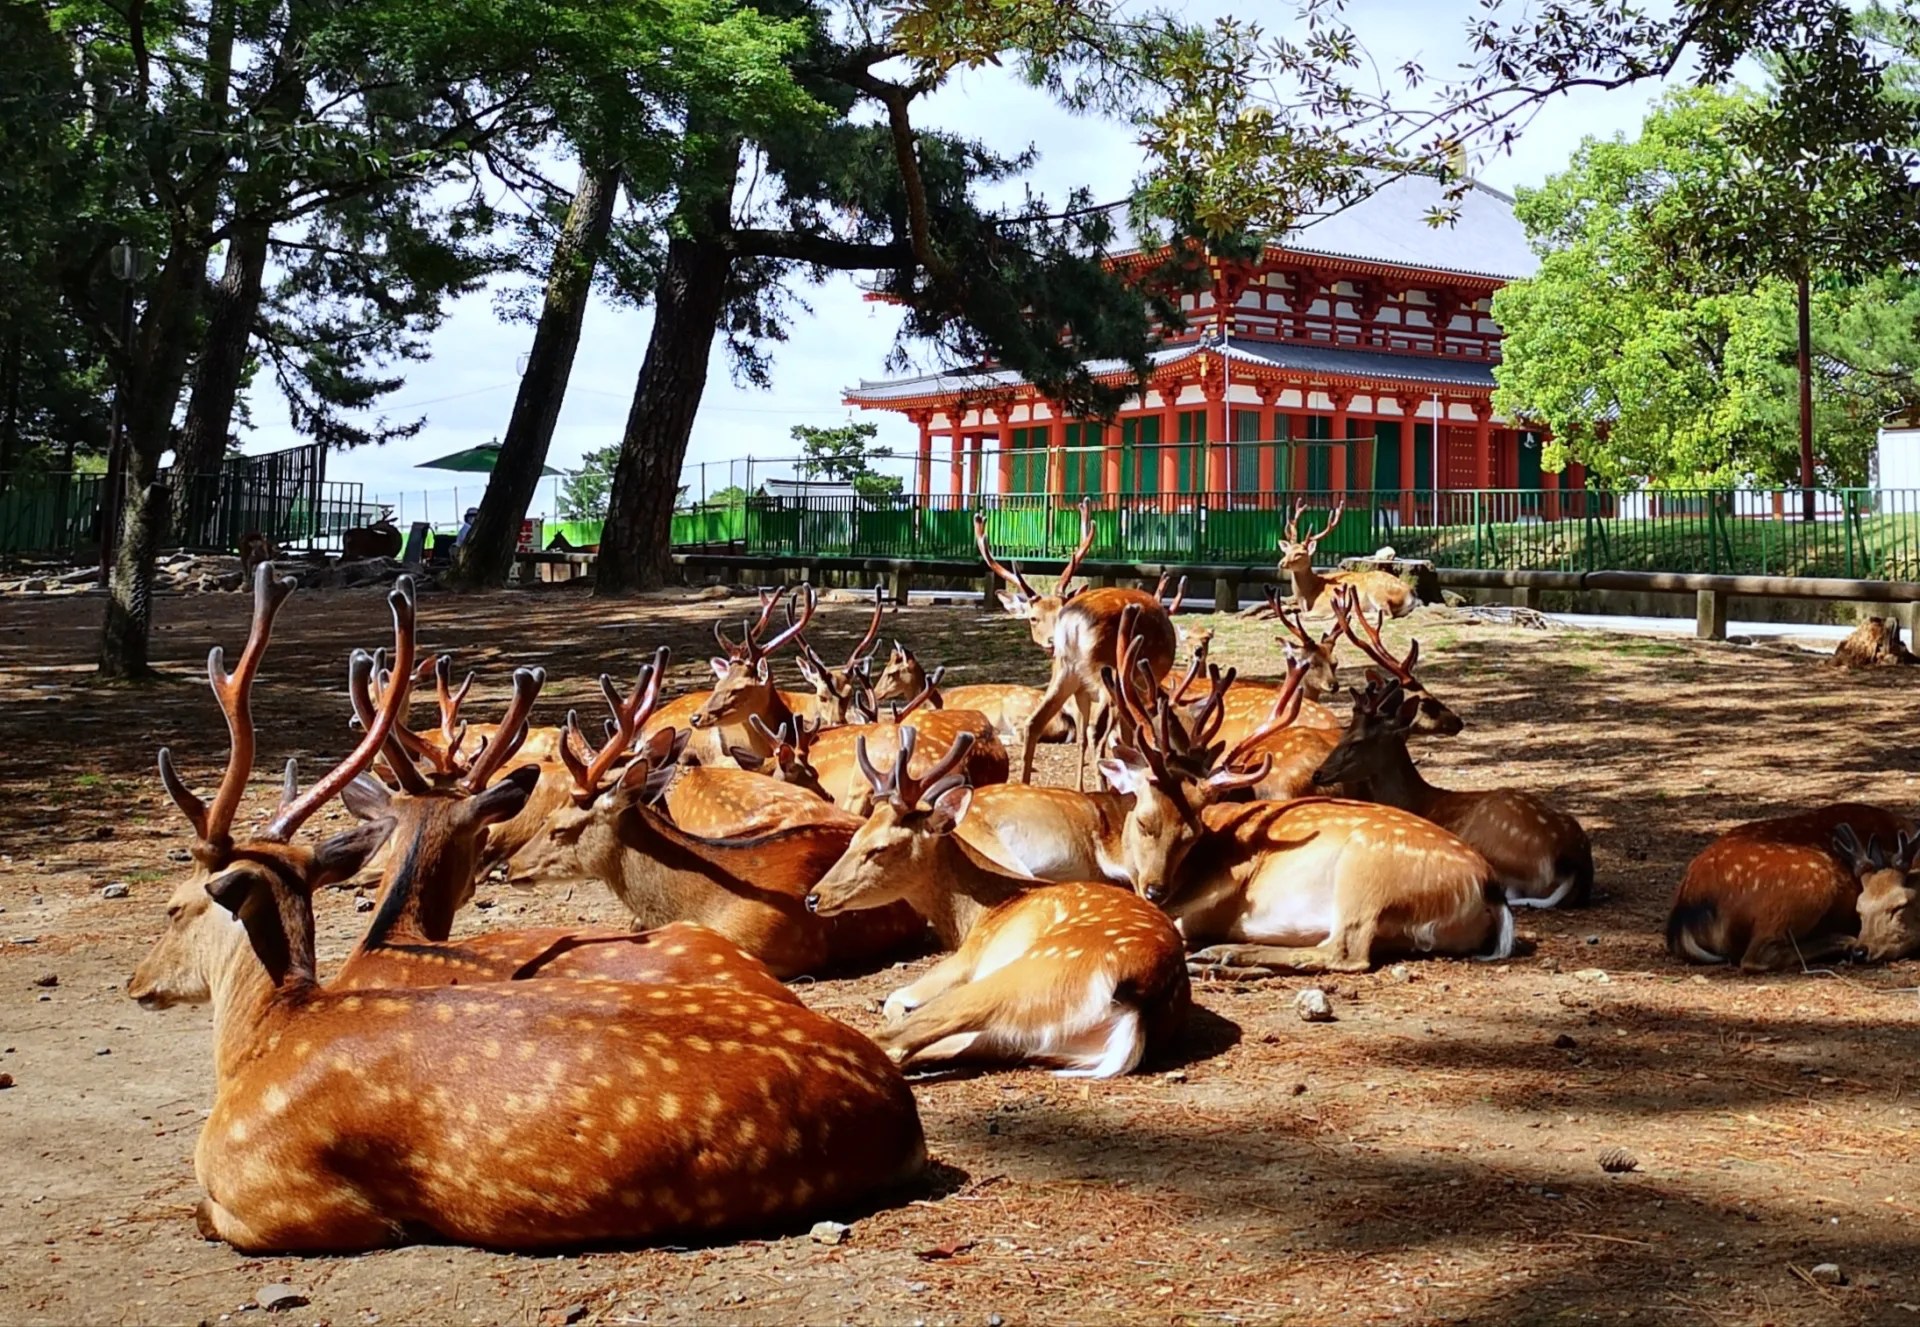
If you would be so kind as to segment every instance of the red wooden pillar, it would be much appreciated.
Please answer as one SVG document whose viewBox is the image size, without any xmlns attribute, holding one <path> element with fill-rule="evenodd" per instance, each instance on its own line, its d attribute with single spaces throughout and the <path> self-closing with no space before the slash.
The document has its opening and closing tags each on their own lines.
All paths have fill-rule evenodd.
<svg viewBox="0 0 1920 1327">
<path fill-rule="evenodd" d="M 1105 433 L 1105 425 L 1087 425 L 1099 428 L 1101 447 L 1101 487 L 1103 492 L 1110 496 L 1119 494 L 1121 489 L 1121 455 L 1119 443 L 1118 428 L 1113 438 L 1109 439 Z"/>
<path fill-rule="evenodd" d="M 966 441 L 968 476 L 968 493 L 977 500 L 982 494 L 982 446 L 984 439 L 982 434 L 976 432 L 969 435 Z"/>
<path fill-rule="evenodd" d="M 1178 476 L 1179 449 L 1178 444 L 1178 411 L 1176 403 L 1182 386 L 1176 382 L 1162 389 L 1161 447 L 1158 458 L 1159 489 L 1162 509 L 1170 511 L 1174 508 L 1179 485 Z"/>
<path fill-rule="evenodd" d="M 1310 415 L 1305 413 L 1304 406 L 1307 394 L 1306 389 L 1302 387 L 1303 412 L 1289 417 L 1289 436 L 1296 444 L 1293 449 L 1292 476 L 1290 486 L 1295 492 L 1305 492 L 1308 486 L 1309 471 L 1308 452 Z"/>
<path fill-rule="evenodd" d="M 1557 521 L 1561 518 L 1560 505 L 1560 487 L 1562 476 L 1560 472 L 1547 472 L 1543 470 L 1541 474 L 1542 507 L 1543 518 L 1548 521 Z"/>
<path fill-rule="evenodd" d="M 1031 425 L 1041 432 L 1041 445 L 1045 448 L 1046 460 L 1045 490 L 1057 499 L 1064 494 L 1065 481 L 1064 424 L 1051 418 L 1047 423 Z M 1032 434 L 1028 437 L 1031 444 Z"/>
<path fill-rule="evenodd" d="M 996 434 L 997 459 L 996 474 L 998 492 L 1003 495 L 1010 493 L 1013 487 L 1013 458 L 1011 450 L 1010 408 L 1002 406 L 995 411 L 998 418 Z"/>
<path fill-rule="evenodd" d="M 931 496 L 932 434 L 929 414 L 923 411 L 910 413 L 909 417 L 919 428 L 918 466 L 916 484 L 919 500 L 924 505 Z"/>
<path fill-rule="evenodd" d="M 1493 457 L 1491 431 L 1491 418 L 1492 410 L 1490 401 L 1477 400 L 1471 405 L 1475 416 L 1474 449 L 1476 487 L 1484 490 L 1493 487 L 1492 478 Z"/>
<path fill-rule="evenodd" d="M 1229 470 L 1231 439 L 1231 411 L 1226 399 L 1224 381 L 1216 380 L 1206 384 L 1209 441 L 1206 446 L 1205 490 L 1210 494 L 1224 494 L 1231 489 Z"/>
<path fill-rule="evenodd" d="M 1274 420 L 1273 407 L 1277 399 L 1277 390 L 1263 385 L 1260 389 L 1261 415 L 1261 427 L 1258 431 L 1264 435 L 1258 458 L 1258 486 L 1261 494 L 1273 494 L 1277 489 L 1277 428 L 1270 427 L 1270 421 Z"/>
<path fill-rule="evenodd" d="M 950 417 L 948 430 L 949 450 L 949 492 L 955 501 L 957 508 L 965 492 L 963 470 L 963 434 L 957 422 Z"/>
<path fill-rule="evenodd" d="M 1395 399 L 1401 415 L 1401 442 L 1398 473 L 1395 479 L 1401 493 L 1399 502 L 1400 518 L 1403 524 L 1411 524 L 1414 519 L 1414 494 L 1417 472 L 1417 443 L 1415 429 L 1418 400 L 1407 394 L 1399 394 Z"/>
<path fill-rule="evenodd" d="M 1335 390 L 1328 393 L 1334 407 L 1330 431 L 1332 442 L 1329 448 L 1329 490 L 1343 494 L 1347 487 L 1347 461 L 1348 409 L 1353 394 L 1344 390 Z"/>
</svg>

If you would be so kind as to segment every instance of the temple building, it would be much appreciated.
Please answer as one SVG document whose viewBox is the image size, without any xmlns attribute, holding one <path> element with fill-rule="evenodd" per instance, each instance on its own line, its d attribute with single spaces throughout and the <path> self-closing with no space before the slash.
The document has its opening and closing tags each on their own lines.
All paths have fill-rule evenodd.
<svg viewBox="0 0 1920 1327">
<path fill-rule="evenodd" d="M 1526 508 L 1550 519 L 1559 514 L 1559 494 L 1586 482 L 1577 464 L 1561 474 L 1542 473 L 1540 434 L 1497 416 L 1491 401 L 1502 335 L 1490 312 L 1492 295 L 1507 281 L 1532 274 L 1537 264 L 1508 196 L 1479 183 L 1469 185 L 1452 225 L 1429 226 L 1428 213 L 1444 204 L 1444 184 L 1430 175 L 1392 179 L 1360 202 L 1304 224 L 1251 260 L 1210 259 L 1211 287 L 1181 298 L 1187 329 L 1167 332 L 1152 354 L 1148 383 L 1106 424 L 1066 416 L 1010 371 L 992 368 L 864 382 L 844 394 L 848 405 L 901 412 L 920 429 L 915 484 L 920 497 L 1043 494 L 1066 500 L 1085 495 L 1204 495 L 1208 505 L 1233 505 L 1237 495 L 1374 491 L 1378 503 L 1414 520 L 1437 494 L 1474 489 L 1522 489 Z M 1121 241 L 1109 259 L 1119 268 L 1145 271 L 1149 255 Z M 1118 361 L 1093 367 L 1117 384 L 1130 372 Z"/>
</svg>

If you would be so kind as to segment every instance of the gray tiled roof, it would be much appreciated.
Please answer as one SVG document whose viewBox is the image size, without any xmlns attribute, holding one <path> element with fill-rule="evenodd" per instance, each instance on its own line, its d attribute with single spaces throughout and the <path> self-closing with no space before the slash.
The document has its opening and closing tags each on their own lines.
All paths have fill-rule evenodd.
<svg viewBox="0 0 1920 1327">
<path fill-rule="evenodd" d="M 1514 212 L 1512 198 L 1488 186 L 1472 181 L 1459 201 L 1450 204 L 1445 196 L 1447 185 L 1430 174 L 1383 177 L 1373 192 L 1345 207 L 1331 207 L 1311 217 L 1274 242 L 1280 249 L 1299 254 L 1364 260 L 1427 270 L 1459 273 L 1505 280 L 1533 275 L 1539 263 Z M 1117 255 L 1138 251 L 1142 245 L 1125 222 L 1124 205 L 1116 205 L 1116 236 L 1111 251 Z M 1431 209 L 1456 207 L 1456 219 L 1449 225 L 1431 226 L 1426 219 Z"/>
<path fill-rule="evenodd" d="M 984 394 L 995 389 L 1016 386 L 1024 381 L 1013 369 L 996 370 L 958 370 L 925 374 L 899 379 L 863 380 L 846 395 L 875 401 L 952 393 Z M 1155 368 L 1197 354 L 1198 346 L 1189 344 L 1152 351 L 1148 357 Z M 1085 367 L 1095 376 L 1117 374 L 1127 370 L 1125 360 L 1090 361 Z"/>
<path fill-rule="evenodd" d="M 1327 346 L 1267 343 L 1235 339 L 1226 347 L 1233 359 L 1308 372 L 1335 373 L 1437 385 L 1492 389 L 1495 383 L 1491 364 Z"/>
</svg>

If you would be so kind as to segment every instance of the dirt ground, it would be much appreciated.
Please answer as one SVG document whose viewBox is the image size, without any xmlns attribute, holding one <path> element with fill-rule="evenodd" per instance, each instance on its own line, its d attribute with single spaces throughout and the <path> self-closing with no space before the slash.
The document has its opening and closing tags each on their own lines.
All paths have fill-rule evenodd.
<svg viewBox="0 0 1920 1327">
<path fill-rule="evenodd" d="M 191 1149 L 211 1098 L 210 1015 L 202 1008 L 145 1014 L 123 996 L 125 978 L 158 930 L 187 829 L 151 774 L 154 748 L 168 742 L 191 782 L 211 783 L 224 757 L 224 730 L 200 668 L 209 645 L 242 643 L 248 600 L 237 594 L 166 598 L 157 607 L 156 656 L 171 680 L 135 690 L 88 681 L 99 600 L 9 596 L 0 605 L 0 1069 L 15 1081 L 0 1093 L 0 1322 L 190 1322 L 239 1318 L 259 1288 L 284 1282 L 312 1301 L 282 1316 L 297 1322 L 1203 1322 L 1920 1324 L 1920 1097 L 1919 964 L 1756 979 L 1677 966 L 1659 944 L 1666 901 L 1688 858 L 1728 824 L 1842 798 L 1913 805 L 1920 702 L 1909 673 L 1842 674 L 1791 651 L 1467 624 L 1432 610 L 1415 616 L 1427 682 L 1468 720 L 1463 735 L 1422 748 L 1429 776 L 1451 786 L 1519 785 L 1559 799 L 1594 835 L 1603 900 L 1589 911 L 1521 916 L 1530 951 L 1503 964 L 1435 961 L 1328 982 L 1338 1021 L 1308 1026 L 1291 1008 L 1302 980 L 1200 985 L 1190 1031 L 1175 1061 L 1093 1085 L 1015 1071 L 917 1085 L 937 1178 L 908 1202 L 859 1217 L 838 1247 L 796 1235 L 721 1247 L 520 1258 L 435 1246 L 343 1259 L 248 1259 L 194 1236 Z M 544 663 L 552 679 L 541 717 L 590 701 L 599 671 L 629 676 L 649 648 L 671 643 L 682 683 L 703 677 L 717 605 L 666 599 L 610 605 L 561 589 L 471 599 L 422 595 L 422 643 L 481 671 L 483 701 L 502 699 L 509 664 Z M 270 775 L 292 754 L 311 772 L 346 750 L 344 660 L 351 645 L 381 643 L 388 618 L 375 592 L 300 593 L 285 607 L 256 698 L 262 742 L 249 815 L 271 805 Z M 966 609 L 912 608 L 885 629 L 950 667 L 949 682 L 1044 679 L 1044 662 L 1017 625 Z M 463 926 L 621 918 L 597 890 L 567 897 L 491 887 Z M 813 984 L 808 1003 L 864 1028 L 902 972 Z M 1269 675 L 1280 660 L 1271 626 L 1220 620 L 1215 657 Z M 363 919 L 342 891 L 319 900 L 323 961 L 344 954 Z M 819 643 L 851 640 L 864 612 L 824 607 Z M 1603 1174 L 1598 1158 L 1613 1148 L 1633 1155 L 1632 1173 Z M 1047 776 L 1070 777 L 1061 747 L 1046 749 Z M 1838 1263 L 1844 1284 L 1810 1274 Z"/>
</svg>

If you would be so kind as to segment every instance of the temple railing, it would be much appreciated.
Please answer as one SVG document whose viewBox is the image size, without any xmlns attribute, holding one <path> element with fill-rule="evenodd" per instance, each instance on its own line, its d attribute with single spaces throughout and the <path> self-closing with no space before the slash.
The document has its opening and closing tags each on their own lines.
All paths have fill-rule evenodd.
<svg viewBox="0 0 1920 1327">
<path fill-rule="evenodd" d="M 1319 529 L 1335 501 L 1344 495 L 1346 515 L 1319 547 L 1316 560 L 1324 564 L 1390 547 L 1402 558 L 1420 558 L 1451 568 L 1587 572 L 1605 570 L 1920 580 L 1920 489 L 1842 489 L 1817 492 L 1814 521 L 1804 521 L 1801 490 L 1702 489 L 1633 491 L 1501 489 L 1420 491 L 1375 489 L 1338 494 L 1228 493 L 1089 495 L 1097 533 L 1089 557 L 1104 561 L 1271 566 L 1297 497 L 1307 500 L 1301 530 Z M 759 556 L 801 555 L 974 560 L 972 517 L 984 511 L 996 553 L 1007 558 L 1058 560 L 1079 540 L 1077 497 L 1064 495 L 949 496 L 872 498 L 850 496 L 760 497 L 684 510 L 673 518 L 676 548 L 732 551 Z"/>
</svg>

